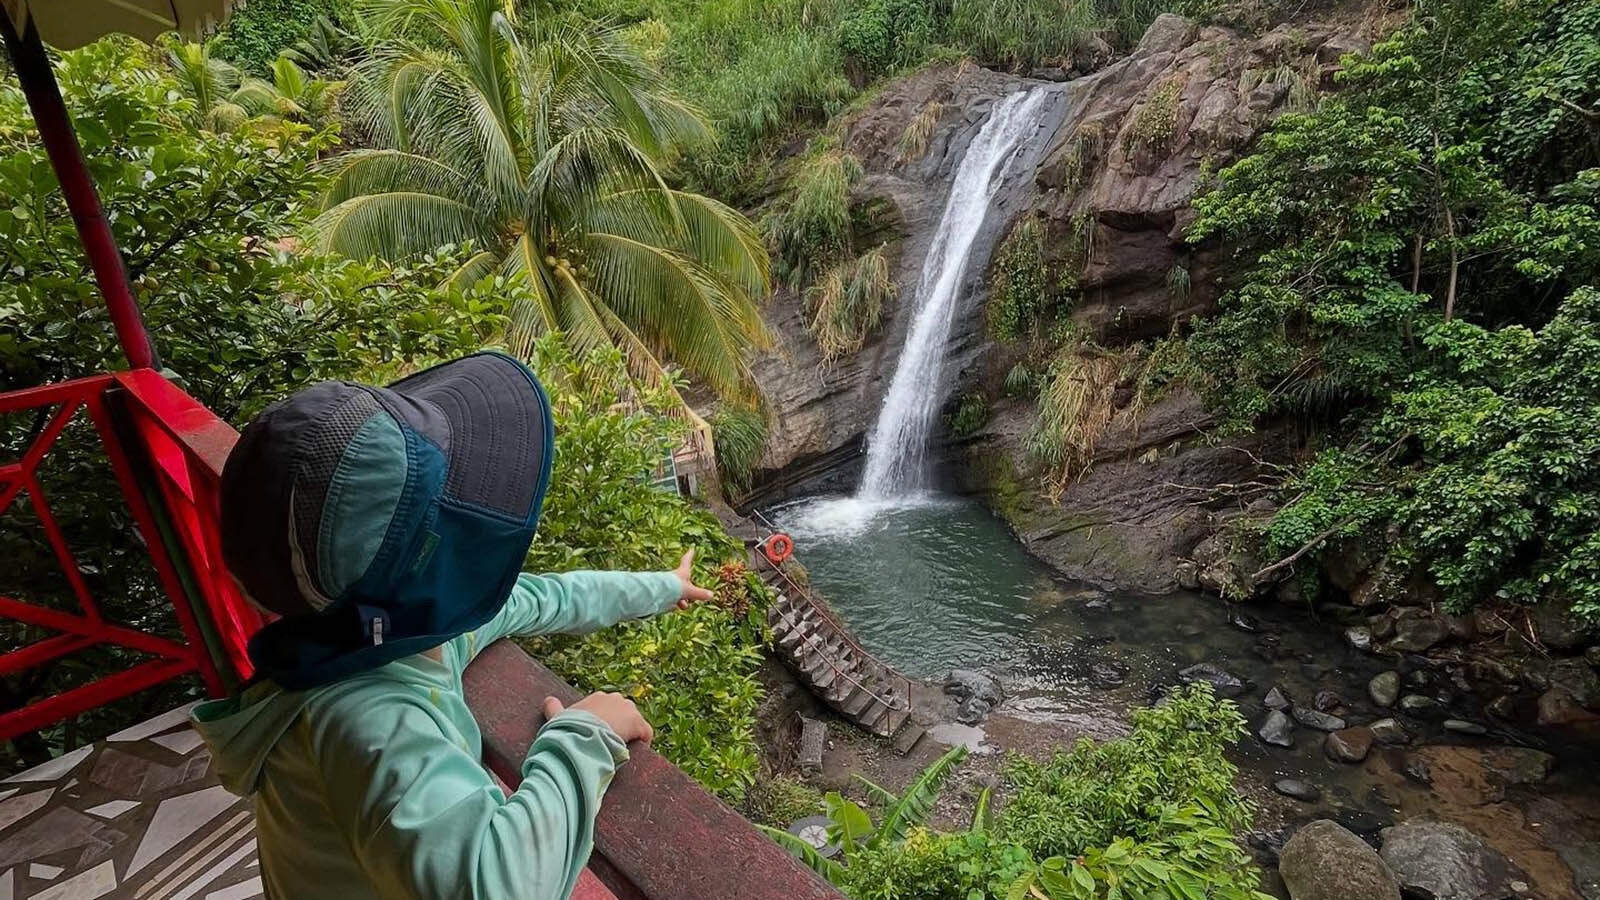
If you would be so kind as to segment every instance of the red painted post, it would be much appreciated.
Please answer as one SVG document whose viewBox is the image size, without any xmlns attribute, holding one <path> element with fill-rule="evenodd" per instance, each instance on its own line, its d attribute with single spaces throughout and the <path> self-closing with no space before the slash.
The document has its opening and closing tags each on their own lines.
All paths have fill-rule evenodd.
<svg viewBox="0 0 1600 900">
<path fill-rule="evenodd" d="M 124 263 L 106 219 L 46 53 L 31 17 L 20 36 L 15 33 L 10 17 L 0 13 L 0 32 L 78 231 L 120 343 L 132 369 L 157 367 L 158 360 L 130 287 Z"/>
</svg>

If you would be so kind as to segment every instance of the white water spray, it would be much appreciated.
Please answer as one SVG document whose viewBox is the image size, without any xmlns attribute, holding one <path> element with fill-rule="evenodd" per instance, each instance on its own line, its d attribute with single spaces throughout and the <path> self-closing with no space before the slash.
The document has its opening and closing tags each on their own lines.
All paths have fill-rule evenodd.
<svg viewBox="0 0 1600 900">
<path fill-rule="evenodd" d="M 996 103 L 990 116 L 963 155 L 924 266 L 917 292 L 917 310 L 878 420 L 868 442 L 867 461 L 857 497 L 871 502 L 917 494 L 926 486 L 926 444 L 941 403 L 940 381 L 953 317 L 962 288 L 972 248 L 1010 165 L 1025 141 L 1041 123 L 1040 111 L 1051 91 L 1043 86 L 1013 94 Z"/>
</svg>

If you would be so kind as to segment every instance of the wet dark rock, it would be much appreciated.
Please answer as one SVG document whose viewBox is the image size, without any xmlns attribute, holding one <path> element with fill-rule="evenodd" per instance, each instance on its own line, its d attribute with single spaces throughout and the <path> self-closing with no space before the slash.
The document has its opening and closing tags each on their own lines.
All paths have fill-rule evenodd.
<svg viewBox="0 0 1600 900">
<path fill-rule="evenodd" d="M 1129 673 L 1129 667 L 1122 663 L 1114 661 L 1095 662 L 1091 667 L 1091 677 L 1096 684 L 1103 687 L 1114 687 L 1123 684 L 1126 680 Z"/>
<path fill-rule="evenodd" d="M 1513 720 L 1516 716 L 1516 697 L 1512 694 L 1504 694 L 1486 703 L 1485 710 L 1491 715 L 1502 720 Z"/>
<path fill-rule="evenodd" d="M 1394 620 L 1392 616 L 1386 614 L 1372 617 L 1368 621 L 1368 625 L 1371 629 L 1374 637 L 1380 640 L 1386 640 L 1394 635 Z"/>
<path fill-rule="evenodd" d="M 1348 724 L 1344 719 L 1300 705 L 1294 705 L 1291 710 L 1292 715 L 1295 721 L 1307 727 L 1323 731 L 1337 731 L 1345 728 Z"/>
<path fill-rule="evenodd" d="M 1292 900 L 1399 900 L 1401 895 L 1397 882 L 1378 854 L 1359 837 L 1335 821 L 1323 819 L 1311 823 L 1298 831 L 1284 846 L 1280 856 L 1279 869 Z"/>
<path fill-rule="evenodd" d="M 1333 713 L 1346 705 L 1342 697 L 1336 692 L 1329 690 L 1317 691 L 1313 699 L 1313 706 L 1319 711 Z"/>
<path fill-rule="evenodd" d="M 1519 747 L 1500 747 L 1488 754 L 1485 760 L 1486 766 L 1507 786 L 1541 784 L 1548 778 L 1554 769 L 1556 760 L 1550 753 L 1531 748 Z"/>
<path fill-rule="evenodd" d="M 1258 830 L 1249 832 L 1244 835 L 1245 844 L 1250 847 L 1257 862 L 1263 866 L 1276 867 L 1280 858 L 1281 852 L 1290 835 L 1288 828 L 1279 828 L 1272 830 Z"/>
<path fill-rule="evenodd" d="M 1354 648 L 1361 651 L 1369 651 L 1373 643 L 1373 635 L 1371 627 L 1364 626 L 1356 626 L 1346 629 L 1345 634 L 1346 641 Z"/>
<path fill-rule="evenodd" d="M 1401 697 L 1399 701 L 1399 707 L 1404 711 L 1413 715 L 1426 716 L 1440 711 L 1440 704 L 1434 698 L 1419 694 L 1408 694 Z"/>
<path fill-rule="evenodd" d="M 1568 605 L 1551 602 L 1536 603 L 1528 610 L 1535 634 L 1545 647 L 1556 651 L 1567 652 L 1576 650 L 1600 635 L 1593 626 L 1576 616 Z"/>
<path fill-rule="evenodd" d="M 1300 780 L 1285 778 L 1274 782 L 1272 786 L 1274 791 L 1284 796 L 1307 803 L 1314 803 L 1321 799 L 1321 790 L 1315 786 Z"/>
<path fill-rule="evenodd" d="M 1353 764 L 1363 762 L 1370 751 L 1374 737 L 1372 731 L 1365 727 L 1353 727 L 1329 733 L 1324 740 L 1324 752 L 1332 760 Z"/>
<path fill-rule="evenodd" d="M 1600 709 L 1600 675 L 1583 658 L 1560 660 L 1549 667 L 1549 679 L 1551 686 L 1565 689 L 1579 705 L 1591 710 Z"/>
<path fill-rule="evenodd" d="M 1537 722 L 1541 725 L 1567 725 L 1595 721 L 1597 717 L 1582 706 L 1569 691 L 1560 687 L 1552 687 L 1539 696 L 1537 703 Z"/>
<path fill-rule="evenodd" d="M 1294 747 L 1293 735 L 1294 725 L 1290 718 L 1280 710 L 1275 709 L 1270 711 L 1257 733 L 1259 738 L 1264 742 L 1271 745 L 1282 747 Z"/>
<path fill-rule="evenodd" d="M 1563 843 L 1557 851 L 1562 860 L 1572 871 L 1574 880 L 1585 900 L 1600 900 L 1600 841 Z"/>
<path fill-rule="evenodd" d="M 1196 590 L 1200 588 L 1198 564 L 1191 560 L 1186 559 L 1178 562 L 1174 568 L 1174 577 L 1178 586 L 1186 590 Z"/>
<path fill-rule="evenodd" d="M 1398 672 L 1390 670 L 1380 673 L 1372 678 L 1368 683 L 1367 690 L 1372 702 L 1381 707 L 1388 708 L 1395 704 L 1399 695 L 1400 687 L 1400 677 Z"/>
<path fill-rule="evenodd" d="M 1441 726 L 1447 730 L 1461 734 L 1477 736 L 1487 734 L 1488 728 L 1480 723 L 1459 719 L 1445 719 Z"/>
<path fill-rule="evenodd" d="M 1511 886 L 1511 881 L 1525 881 L 1527 876 L 1508 859 L 1476 833 L 1456 824 L 1423 820 L 1414 820 L 1383 830 L 1381 857 L 1407 895 L 1434 900 L 1504 900 L 1517 894 Z"/>
<path fill-rule="evenodd" d="M 1254 617 L 1234 609 L 1230 609 L 1227 620 L 1229 625 L 1241 631 L 1248 633 L 1256 633 L 1261 631 L 1260 622 Z"/>
<path fill-rule="evenodd" d="M 951 671 L 946 677 L 943 692 L 958 700 L 959 705 L 956 717 L 961 724 L 976 725 L 996 706 L 1003 700 L 1004 694 L 1000 684 L 993 678 L 980 672 L 959 669 Z"/>
<path fill-rule="evenodd" d="M 1377 811 L 1356 807 L 1341 807 L 1334 810 L 1333 817 L 1336 822 L 1360 837 L 1370 846 L 1377 849 L 1379 836 L 1382 830 L 1395 824 L 1393 816 L 1385 811 Z"/>
<path fill-rule="evenodd" d="M 1245 682 L 1236 676 L 1210 663 L 1200 663 L 1181 670 L 1178 674 L 1180 680 L 1187 684 L 1202 682 L 1208 683 L 1219 696 L 1228 697 L 1235 697 L 1243 693 L 1246 688 Z"/>
<path fill-rule="evenodd" d="M 1100 610 L 1109 609 L 1112 605 L 1112 601 L 1107 597 L 1102 596 L 1088 600 L 1084 605 L 1084 609 L 1095 610 Z"/>
<path fill-rule="evenodd" d="M 1423 652 L 1437 645 L 1449 636 L 1448 624 L 1441 618 L 1425 610 L 1416 608 L 1408 608 L 1400 612 L 1395 621 L 1395 635 L 1390 642 L 1391 649 L 1403 652 Z"/>
<path fill-rule="evenodd" d="M 1281 659 L 1284 655 L 1281 645 L 1281 640 L 1277 635 L 1269 634 L 1263 634 L 1253 644 L 1252 651 L 1258 658 L 1265 662 L 1274 663 Z"/>
<path fill-rule="evenodd" d="M 1431 769 L 1427 762 L 1418 758 L 1412 757 L 1407 759 L 1401 769 L 1402 775 L 1409 780 L 1421 785 L 1428 786 L 1432 785 Z"/>
<path fill-rule="evenodd" d="M 1592 667 L 1600 668 L 1600 644 L 1588 648 L 1585 652 L 1584 657 L 1587 663 Z"/>
<path fill-rule="evenodd" d="M 1268 692 L 1263 699 L 1263 703 L 1268 709 L 1277 710 L 1287 709 L 1291 705 L 1289 699 L 1279 687 L 1274 686 Z"/>
<path fill-rule="evenodd" d="M 1367 726 L 1376 742 L 1387 745 L 1399 745 L 1407 743 L 1411 736 L 1395 718 L 1384 718 L 1375 721 Z"/>
</svg>

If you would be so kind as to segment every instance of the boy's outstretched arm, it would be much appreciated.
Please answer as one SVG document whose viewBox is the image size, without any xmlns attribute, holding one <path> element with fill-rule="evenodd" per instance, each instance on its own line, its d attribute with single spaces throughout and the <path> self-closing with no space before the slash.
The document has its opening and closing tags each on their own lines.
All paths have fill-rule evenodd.
<svg viewBox="0 0 1600 900">
<path fill-rule="evenodd" d="M 445 736 L 434 711 L 417 698 L 394 696 L 380 706 L 363 696 L 359 715 L 329 715 L 314 741 L 329 808 L 350 837 L 350 845 L 381 896 L 414 900 L 565 900 L 592 851 L 595 818 L 604 792 L 628 750 L 614 730 L 590 712 L 571 709 L 551 719 L 540 731 L 522 766 L 522 783 L 505 799 L 479 762 Z"/>
<path fill-rule="evenodd" d="M 712 598 L 712 591 L 694 585 L 690 579 L 693 551 L 688 551 L 676 570 L 655 573 L 583 571 L 543 575 L 521 574 L 504 608 L 488 623 L 465 637 L 468 660 L 484 647 L 509 634 L 587 633 L 630 619 L 642 618 Z"/>
</svg>

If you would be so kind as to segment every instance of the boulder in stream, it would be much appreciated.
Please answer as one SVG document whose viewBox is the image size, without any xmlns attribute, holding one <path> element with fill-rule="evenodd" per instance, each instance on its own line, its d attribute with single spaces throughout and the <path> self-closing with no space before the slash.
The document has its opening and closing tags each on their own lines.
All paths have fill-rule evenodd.
<svg viewBox="0 0 1600 900">
<path fill-rule="evenodd" d="M 1476 833 L 1456 824 L 1425 820 L 1413 820 L 1384 830 L 1381 856 L 1407 895 L 1435 900 L 1503 900 L 1517 895 L 1510 882 L 1526 880 L 1526 875 L 1501 853 Z"/>
<path fill-rule="evenodd" d="M 1369 682 L 1367 688 L 1370 699 L 1377 705 L 1385 708 L 1392 707 L 1397 701 L 1401 685 L 1399 672 L 1391 670 L 1377 674 Z"/>
<path fill-rule="evenodd" d="M 1346 641 L 1354 648 L 1361 651 L 1367 651 L 1371 649 L 1373 641 L 1373 634 L 1371 628 L 1365 625 L 1349 627 L 1345 632 Z"/>
<path fill-rule="evenodd" d="M 1294 746 L 1293 734 L 1294 728 L 1293 722 L 1282 710 L 1271 710 L 1257 733 L 1259 738 L 1264 742 L 1270 745 L 1289 748 Z"/>
<path fill-rule="evenodd" d="M 1341 762 L 1353 764 L 1363 762 L 1369 753 L 1374 737 L 1372 731 L 1366 727 L 1358 726 L 1328 733 L 1324 743 L 1324 751 L 1329 758 Z"/>
<path fill-rule="evenodd" d="M 1200 663 L 1181 670 L 1178 674 L 1179 679 L 1186 684 L 1201 682 L 1209 683 L 1217 695 L 1223 697 L 1235 697 L 1245 692 L 1246 684 L 1242 679 L 1210 663 Z"/>
<path fill-rule="evenodd" d="M 1274 782 L 1272 786 L 1274 791 L 1284 796 L 1307 803 L 1316 803 L 1321 797 L 1321 790 L 1315 786 L 1306 782 L 1295 779 L 1283 778 Z"/>
<path fill-rule="evenodd" d="M 961 724 L 974 725 L 981 721 L 1004 697 L 1003 691 L 997 680 L 978 671 L 956 669 L 947 674 L 943 691 L 957 700 L 959 704 L 956 718 Z"/>
<path fill-rule="evenodd" d="M 1381 744 L 1390 745 L 1398 745 L 1407 743 L 1411 737 L 1402 725 L 1394 718 L 1383 718 L 1373 722 L 1367 727 L 1372 734 L 1374 740 Z"/>
<path fill-rule="evenodd" d="M 1273 710 L 1281 710 L 1286 709 L 1292 704 L 1284 692 L 1278 687 L 1274 686 L 1268 692 L 1263 699 L 1263 703 L 1266 708 Z"/>
<path fill-rule="evenodd" d="M 1395 635 L 1389 645 L 1391 649 L 1402 652 L 1421 653 L 1440 643 L 1450 636 L 1450 629 L 1446 620 L 1421 608 L 1409 608 L 1400 611 L 1395 618 Z"/>
<path fill-rule="evenodd" d="M 1329 732 L 1341 730 L 1347 727 L 1347 722 L 1342 718 L 1319 711 L 1313 708 L 1296 704 L 1292 707 L 1291 712 L 1295 721 L 1306 727 Z"/>
<path fill-rule="evenodd" d="M 1400 889 L 1393 874 L 1380 856 L 1358 836 L 1332 820 L 1324 819 L 1312 822 L 1298 831 L 1284 846 L 1280 856 L 1279 870 L 1292 900 L 1400 900 Z"/>
</svg>

